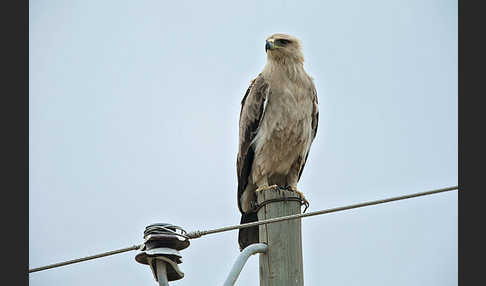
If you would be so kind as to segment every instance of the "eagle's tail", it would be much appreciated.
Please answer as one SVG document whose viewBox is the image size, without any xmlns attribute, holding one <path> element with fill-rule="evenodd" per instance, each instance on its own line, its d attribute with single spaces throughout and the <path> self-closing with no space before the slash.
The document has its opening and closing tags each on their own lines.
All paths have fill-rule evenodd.
<svg viewBox="0 0 486 286">
<path fill-rule="evenodd" d="M 239 229 L 238 242 L 239 242 L 240 250 L 241 251 L 249 245 L 260 242 L 259 241 L 259 226 L 255 226 L 251 227 Z M 248 223 L 258 221 L 258 217 L 256 212 L 252 212 L 248 213 L 243 213 L 241 219 L 240 224 Z"/>
</svg>

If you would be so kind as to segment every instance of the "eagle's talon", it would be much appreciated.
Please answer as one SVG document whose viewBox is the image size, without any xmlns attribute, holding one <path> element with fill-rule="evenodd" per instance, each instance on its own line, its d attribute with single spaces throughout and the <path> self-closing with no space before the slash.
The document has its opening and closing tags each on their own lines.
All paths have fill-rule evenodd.
<svg viewBox="0 0 486 286">
<path fill-rule="evenodd" d="M 306 213 L 305 212 L 309 206 L 310 205 L 308 201 L 305 197 L 303 193 L 298 190 L 295 186 L 289 186 L 285 188 L 287 189 L 294 192 L 298 194 L 302 201 L 305 207 L 304 211 L 302 212 Z"/>
<path fill-rule="evenodd" d="M 278 191 L 279 187 L 279 186 L 275 184 L 274 185 L 268 186 L 261 186 L 256 189 L 255 192 L 259 192 L 268 190 L 277 189 Z"/>
<path fill-rule="evenodd" d="M 308 201 L 304 201 L 304 205 L 305 207 L 303 213 L 305 213 L 309 206 L 309 202 Z"/>
</svg>

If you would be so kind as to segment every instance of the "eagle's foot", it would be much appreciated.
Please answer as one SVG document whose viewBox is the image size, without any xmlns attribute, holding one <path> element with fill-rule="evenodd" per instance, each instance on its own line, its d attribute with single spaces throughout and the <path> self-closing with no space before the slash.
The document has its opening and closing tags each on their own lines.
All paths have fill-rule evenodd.
<svg viewBox="0 0 486 286">
<path fill-rule="evenodd" d="M 274 184 L 275 185 L 267 186 L 261 186 L 256 189 L 255 192 L 257 192 L 269 190 L 275 189 L 279 188 L 278 185 Z"/>
<path fill-rule="evenodd" d="M 294 192 L 298 194 L 302 201 L 305 207 L 304 212 L 305 214 L 305 212 L 309 206 L 309 202 L 308 201 L 305 197 L 303 193 L 299 191 L 296 187 L 291 185 L 290 187 L 289 185 L 287 189 Z"/>
</svg>

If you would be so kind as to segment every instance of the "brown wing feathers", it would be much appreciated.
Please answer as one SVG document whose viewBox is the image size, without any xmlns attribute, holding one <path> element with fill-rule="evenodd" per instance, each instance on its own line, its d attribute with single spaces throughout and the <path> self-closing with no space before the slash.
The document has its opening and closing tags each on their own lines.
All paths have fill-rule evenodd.
<svg viewBox="0 0 486 286">
<path fill-rule="evenodd" d="M 315 137 L 317 132 L 319 116 L 318 103 L 317 93 L 315 89 L 314 88 L 313 94 L 314 92 L 314 98 L 312 116 L 312 121 L 311 125 L 312 129 L 312 139 L 313 141 Z M 306 157 L 305 155 L 304 161 L 299 172 L 299 181 L 301 176 L 308 157 L 309 153 L 310 150 L 307 150 Z"/>
<path fill-rule="evenodd" d="M 260 73 L 251 83 L 245 94 L 241 104 L 241 108 L 239 124 L 239 136 L 240 140 L 237 161 L 238 192 L 237 193 L 238 206 L 241 212 L 240 198 L 248 183 L 248 177 L 250 173 L 254 157 L 254 151 L 251 144 L 258 130 L 259 125 L 264 112 L 265 103 L 268 85 Z"/>
</svg>

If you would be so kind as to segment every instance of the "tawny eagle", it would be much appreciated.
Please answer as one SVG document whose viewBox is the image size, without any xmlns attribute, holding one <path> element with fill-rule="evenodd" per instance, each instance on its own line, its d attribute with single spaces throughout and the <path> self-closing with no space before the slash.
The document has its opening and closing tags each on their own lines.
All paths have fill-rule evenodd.
<svg viewBox="0 0 486 286">
<path fill-rule="evenodd" d="M 265 48 L 267 60 L 262 72 L 250 83 L 241 103 L 241 110 L 239 122 L 239 148 L 237 158 L 237 170 L 238 184 L 237 199 L 238 207 L 242 215 L 240 223 L 246 223 L 258 220 L 255 207 L 256 203 L 256 192 L 263 191 L 274 188 L 286 188 L 298 193 L 304 202 L 308 204 L 306 198 L 297 188 L 297 184 L 300 178 L 309 153 L 311 145 L 316 135 L 318 124 L 318 103 L 317 94 L 313 80 L 305 71 L 303 65 L 304 60 L 300 40 L 287 34 L 274 34 L 266 39 Z M 241 250 L 250 244 L 255 243 L 259 241 L 258 227 L 240 229 L 238 239 Z"/>
</svg>

